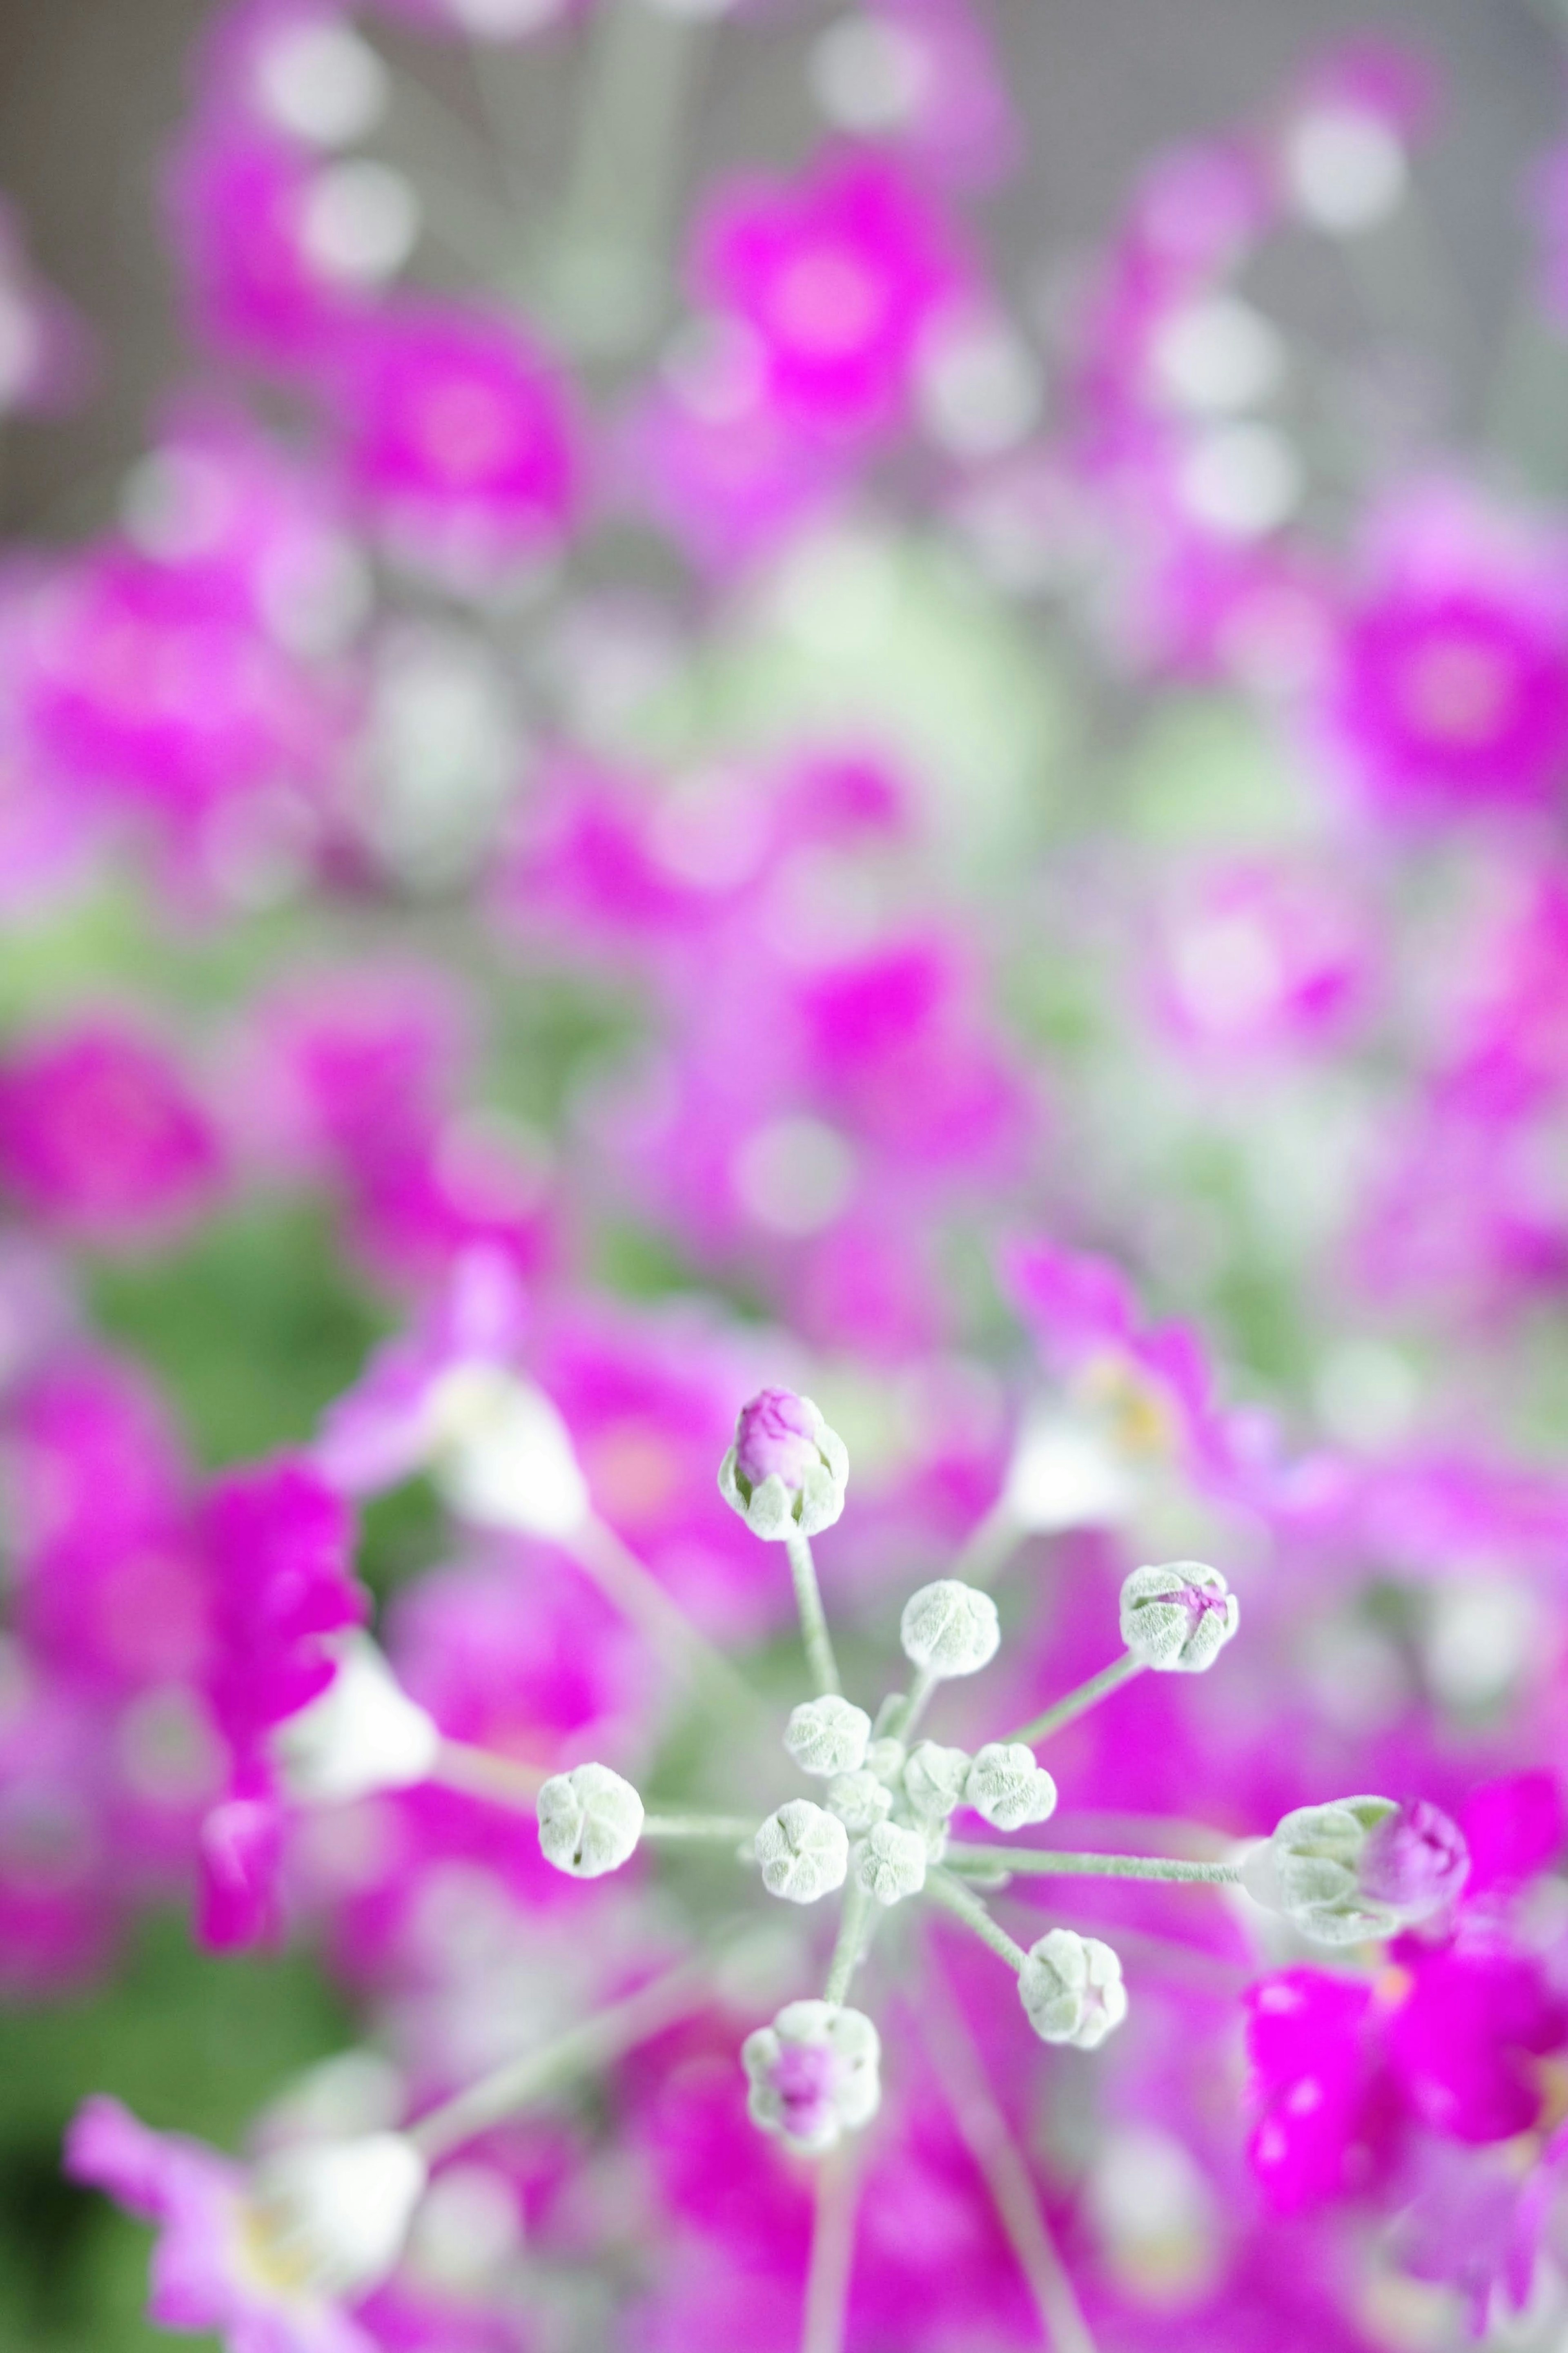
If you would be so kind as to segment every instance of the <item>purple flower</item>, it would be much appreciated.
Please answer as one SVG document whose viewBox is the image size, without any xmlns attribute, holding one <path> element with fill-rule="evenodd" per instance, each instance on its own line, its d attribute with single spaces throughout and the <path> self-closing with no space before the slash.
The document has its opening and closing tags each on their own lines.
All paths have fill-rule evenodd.
<svg viewBox="0 0 1568 2353">
<path fill-rule="evenodd" d="M 352 1573 L 352 1521 L 344 1503 L 305 1457 L 286 1456 L 215 1481 L 204 1512 L 204 1535 L 213 1589 L 216 1651 L 209 1684 L 216 1715 L 239 1757 L 251 1757 L 264 1735 L 324 1693 L 338 1670 L 331 1638 L 363 1623 L 369 1599 Z"/>
<path fill-rule="evenodd" d="M 821 1458 L 815 1433 L 821 1419 L 815 1409 L 792 1391 L 764 1388 L 742 1408 L 737 1420 L 735 1437 L 737 1471 L 752 1486 L 776 1473 L 792 1495 L 799 1495 L 808 1471 L 816 1467 Z"/>
</svg>

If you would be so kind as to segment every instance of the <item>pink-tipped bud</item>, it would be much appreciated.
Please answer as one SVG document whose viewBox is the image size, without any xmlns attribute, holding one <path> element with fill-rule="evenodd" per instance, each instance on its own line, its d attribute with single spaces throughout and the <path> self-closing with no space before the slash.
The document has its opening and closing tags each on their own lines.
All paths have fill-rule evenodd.
<svg viewBox="0 0 1568 2353">
<path fill-rule="evenodd" d="M 778 1540 L 795 1531 L 809 1537 L 833 1524 L 842 1512 L 848 1471 L 847 1451 L 811 1400 L 782 1388 L 762 1389 L 740 1410 L 735 1439 L 720 1469 L 720 1492 L 761 1538 Z"/>
<path fill-rule="evenodd" d="M 1404 1919 L 1412 1922 L 1428 1917 L 1458 1896 L 1469 1872 L 1469 1859 L 1466 1842 L 1456 1822 L 1429 1801 L 1419 1799 L 1404 1804 L 1372 1830 L 1361 1857 L 1360 1880 L 1364 1893 L 1396 1908 Z"/>
</svg>

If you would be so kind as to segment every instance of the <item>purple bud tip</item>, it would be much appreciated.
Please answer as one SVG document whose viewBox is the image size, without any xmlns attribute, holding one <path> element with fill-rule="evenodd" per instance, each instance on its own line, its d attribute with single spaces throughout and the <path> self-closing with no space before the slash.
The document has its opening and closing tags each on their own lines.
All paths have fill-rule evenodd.
<svg viewBox="0 0 1568 2353">
<path fill-rule="evenodd" d="M 1369 1835 L 1362 1856 L 1359 1876 L 1363 1892 L 1375 1899 L 1394 1905 L 1412 1918 L 1426 1917 L 1458 1894 L 1469 1872 L 1469 1858 L 1462 1832 L 1450 1818 L 1428 1801 L 1417 1800 L 1406 1804 L 1378 1824 Z"/>
<path fill-rule="evenodd" d="M 736 1427 L 736 1470 L 750 1489 L 776 1472 L 792 1493 L 800 1493 L 807 1472 L 822 1460 L 815 1434 L 816 1419 L 807 1405 L 795 1393 L 776 1388 L 761 1390 L 741 1409 Z"/>
<path fill-rule="evenodd" d="M 834 2117 L 834 2093 L 838 2071 L 836 2055 L 827 2046 L 784 2044 L 770 2072 L 771 2082 L 781 2101 L 785 2130 L 794 2138 L 805 2140 L 817 2137 Z"/>
</svg>

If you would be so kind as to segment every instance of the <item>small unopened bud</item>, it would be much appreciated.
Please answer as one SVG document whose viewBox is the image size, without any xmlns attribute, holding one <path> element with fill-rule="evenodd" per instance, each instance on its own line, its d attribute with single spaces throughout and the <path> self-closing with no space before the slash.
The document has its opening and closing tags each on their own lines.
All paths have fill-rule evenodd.
<svg viewBox="0 0 1568 2353">
<path fill-rule="evenodd" d="M 902 1742 L 894 1736 L 882 1736 L 872 1740 L 868 1749 L 864 1762 L 865 1769 L 890 1787 L 900 1779 L 907 1751 Z"/>
<path fill-rule="evenodd" d="M 784 1389 L 763 1389 L 747 1402 L 737 1419 L 735 1441 L 723 1459 L 719 1474 L 720 1492 L 760 1538 L 777 1541 L 795 1532 L 809 1537 L 834 1525 L 843 1511 L 848 1472 L 847 1450 L 810 1399 Z"/>
<path fill-rule="evenodd" d="M 616 1870 L 628 1860 L 639 1841 L 644 1820 L 644 1807 L 636 1788 L 611 1769 L 599 1763 L 587 1763 L 545 1780 L 539 1792 L 537 1803 L 540 1845 L 547 1860 L 563 1872 L 580 1878 L 594 1878 Z"/>
<path fill-rule="evenodd" d="M 1051 1775 L 1038 1764 L 1031 1749 L 1022 1743 L 990 1743 L 981 1748 L 972 1762 L 964 1786 L 963 1801 L 994 1828 L 1006 1832 L 1046 1820 L 1054 1812 L 1058 1800 L 1057 1787 Z"/>
<path fill-rule="evenodd" d="M 1405 1923 L 1411 1924 L 1430 1917 L 1458 1897 L 1469 1873 L 1469 1858 L 1463 1834 L 1452 1819 L 1426 1800 L 1415 1800 L 1402 1806 L 1372 1830 L 1363 1852 L 1359 1876 L 1364 1893 L 1396 1908 Z"/>
<path fill-rule="evenodd" d="M 797 1905 L 813 1903 L 844 1884 L 848 1866 L 848 1838 L 844 1823 L 835 1815 L 809 1800 L 795 1799 L 779 1808 L 762 1823 L 755 1835 L 753 1850 L 767 1892 Z"/>
<path fill-rule="evenodd" d="M 435 1721 L 403 1692 L 381 1651 L 369 1638 L 355 1633 L 343 1642 L 334 1679 L 321 1695 L 279 1725 L 271 1740 L 288 1794 L 303 1804 L 347 1803 L 380 1790 L 408 1788 L 427 1778 L 441 1745 Z"/>
<path fill-rule="evenodd" d="M 909 1757 L 903 1771 L 903 1793 L 911 1810 L 923 1820 L 944 1821 L 961 1802 L 971 1760 L 965 1751 L 928 1741 L 919 1743 Z"/>
<path fill-rule="evenodd" d="M 1055 1928 L 1031 1947 L 1019 1978 L 1019 1996 L 1033 2030 L 1043 2041 L 1094 2050 L 1125 2017 L 1128 2004 L 1118 1955 L 1103 1942 L 1065 1928 Z"/>
<path fill-rule="evenodd" d="M 1123 1583 L 1121 1599 L 1121 1632 L 1126 1647 L 1147 1666 L 1159 1671 L 1201 1672 L 1208 1668 L 1238 1629 L 1238 1602 L 1217 1570 L 1198 1562 L 1180 1561 L 1135 1569 Z"/>
<path fill-rule="evenodd" d="M 954 1579 L 940 1579 L 918 1590 L 906 1604 L 900 1620 L 900 1643 L 906 1656 L 917 1667 L 942 1679 L 968 1675 L 986 1666 L 1000 1644 L 1000 1628 L 995 1604 L 986 1593 Z"/>
<path fill-rule="evenodd" d="M 889 1907 L 921 1891 L 925 1883 L 928 1857 L 926 1841 L 919 1831 L 885 1820 L 872 1829 L 857 1845 L 855 1858 L 858 1883 L 879 1904 Z"/>
<path fill-rule="evenodd" d="M 563 1419 L 543 1392 L 498 1366 L 476 1364 L 456 1366 L 437 1386 L 431 1406 L 431 1459 L 437 1482 L 457 1513 L 478 1523 L 554 1540 L 569 1535 L 581 1526 L 590 1512 L 588 1489 Z"/>
<path fill-rule="evenodd" d="M 827 1806 L 851 1833 L 865 1832 L 888 1817 L 893 1802 L 892 1790 L 871 1771 L 864 1769 L 837 1776 L 830 1782 L 826 1796 Z"/>
<path fill-rule="evenodd" d="M 863 1765 L 871 1732 L 871 1720 L 865 1711 L 837 1694 L 829 1694 L 798 1704 L 792 1712 L 784 1736 L 784 1747 L 800 1768 L 809 1775 L 825 1777 L 858 1771 Z"/>
<path fill-rule="evenodd" d="M 1256 1901 L 1285 1916 L 1309 1938 L 1326 1944 L 1343 1945 L 1382 1938 L 1395 1933 L 1407 1916 L 1397 1905 L 1377 1894 L 1363 1883 L 1363 1867 L 1371 1840 L 1381 1825 L 1397 1819 L 1398 1810 L 1387 1798 L 1365 1796 L 1294 1810 L 1280 1821 L 1269 1840 L 1254 1850 L 1241 1863 L 1241 1883 Z"/>
<path fill-rule="evenodd" d="M 858 2130 L 869 2122 L 879 2106 L 879 2041 L 873 2022 L 858 2010 L 805 1999 L 785 2005 L 769 2026 L 753 2031 L 742 2046 L 742 2059 L 750 2081 L 749 2114 L 763 2129 L 779 2135 L 801 2154 L 818 2155 L 836 2146 L 844 2132 Z"/>
<path fill-rule="evenodd" d="M 246 2200 L 247 2218 L 262 2265 L 296 2289 L 306 2286 L 325 2296 L 358 2295 L 391 2274 L 400 2255 L 410 2222 L 426 2182 L 426 2166 L 410 2139 L 387 2131 L 359 2138 L 285 2148 L 263 2159 L 254 2170 Z"/>
</svg>

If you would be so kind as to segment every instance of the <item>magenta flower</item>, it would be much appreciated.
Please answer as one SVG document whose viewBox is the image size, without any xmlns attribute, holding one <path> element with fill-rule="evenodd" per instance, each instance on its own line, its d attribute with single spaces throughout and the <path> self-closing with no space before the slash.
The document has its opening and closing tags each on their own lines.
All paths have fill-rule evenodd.
<svg viewBox="0 0 1568 2353">
<path fill-rule="evenodd" d="M 1341 759 L 1369 807 L 1385 819 L 1430 821 L 1541 809 L 1553 804 L 1568 770 L 1568 547 L 1539 527 L 1527 525 L 1459 488 L 1436 484 L 1407 496 L 1375 522 L 1365 578 L 1344 617 L 1321 716 Z"/>
<path fill-rule="evenodd" d="M 691 276 L 695 298 L 747 327 L 757 341 L 769 397 L 800 420 L 845 431 L 885 430 L 901 421 L 922 333 L 965 283 L 947 225 L 893 166 L 870 157 L 828 153 L 795 184 L 738 179 L 714 195 L 699 227 Z"/>
<path fill-rule="evenodd" d="M 136 2217 L 156 2224 L 159 2235 L 152 2261 L 148 2316 L 161 2327 L 184 2331 L 216 2331 L 231 2353 L 375 2353 L 374 2341 L 333 2298 L 321 2292 L 288 2261 L 280 2246 L 275 2254 L 258 2229 L 246 2195 L 246 2177 L 235 2164 L 196 2141 L 151 2132 L 115 2100 L 100 2096 L 85 2103 L 68 2131 L 64 2166 L 70 2179 L 104 2189 Z"/>
<path fill-rule="evenodd" d="M 401 553 L 468 586 L 480 585 L 510 566 L 554 554 L 573 526 L 579 501 L 577 432 L 565 384 L 544 353 L 511 321 L 478 309 L 410 300 L 385 309 L 342 343 L 333 373 L 331 404 L 346 442 L 344 459 L 350 480 L 385 535 Z"/>
<path fill-rule="evenodd" d="M 267 1463 L 222 1476 L 209 1491 L 203 1515 L 204 1537 L 214 1592 L 215 1656 L 209 1683 L 214 1713 L 239 1759 L 252 1758 L 264 1735 L 324 1693 L 337 1671 L 331 1638 L 363 1623 L 369 1598 L 353 1577 L 351 1516 L 340 1496 L 303 1456 L 281 1456 Z"/>
<path fill-rule="evenodd" d="M 1319 1051 L 1342 1040 L 1366 1006 L 1373 957 L 1363 913 L 1352 894 L 1325 871 L 1256 860 L 1228 861 L 1194 876 L 1165 914 L 1153 977 L 1155 1003 L 1163 1024 L 1186 1049 L 1209 1059 L 1254 1058 Z"/>
<path fill-rule="evenodd" d="M 116 1014 L 81 1017 L 73 1027 L 23 1041 L 0 1061 L 0 1182 L 21 1204 L 64 1236 L 101 1246 L 124 1248 L 166 1238 L 213 1203 L 226 1173 L 217 1134 L 203 1103 L 172 1056 L 144 1032 Z"/>
<path fill-rule="evenodd" d="M 305 233 L 308 203 L 316 171 L 312 158 L 288 138 L 245 123 L 219 108 L 198 118 L 170 160 L 165 185 L 165 206 L 192 324 L 204 343 L 250 364 L 294 377 L 319 368 L 342 333 L 365 314 L 366 299 L 359 290 L 328 275 L 310 253 Z"/>
</svg>

